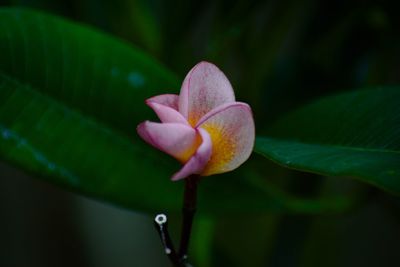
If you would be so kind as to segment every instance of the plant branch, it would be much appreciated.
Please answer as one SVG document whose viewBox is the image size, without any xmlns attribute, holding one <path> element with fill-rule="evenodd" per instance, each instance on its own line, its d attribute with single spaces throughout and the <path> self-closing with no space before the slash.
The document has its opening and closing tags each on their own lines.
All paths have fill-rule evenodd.
<svg viewBox="0 0 400 267">
<path fill-rule="evenodd" d="M 193 221 L 194 216 L 196 211 L 197 199 L 197 186 L 199 179 L 199 175 L 191 175 L 185 179 L 185 184 L 183 206 L 183 214 L 181 236 L 180 242 L 179 253 L 176 253 L 171 239 L 168 231 L 167 216 L 164 214 L 158 214 L 154 220 L 156 228 L 160 236 L 165 252 L 169 258 L 174 267 L 192 267 L 187 261 L 187 256 Z"/>
<path fill-rule="evenodd" d="M 166 215 L 164 214 L 159 214 L 155 216 L 154 223 L 156 228 L 158 232 L 166 254 L 169 258 L 174 267 L 185 267 L 182 263 L 175 250 L 171 239 L 168 230 L 168 220 Z"/>
</svg>

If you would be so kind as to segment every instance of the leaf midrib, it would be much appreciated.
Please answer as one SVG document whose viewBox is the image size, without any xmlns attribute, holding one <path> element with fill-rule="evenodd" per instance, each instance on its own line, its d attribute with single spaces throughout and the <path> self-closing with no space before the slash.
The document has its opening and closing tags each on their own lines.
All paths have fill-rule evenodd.
<svg viewBox="0 0 400 267">
<path fill-rule="evenodd" d="M 267 138 L 271 140 L 276 140 L 280 142 L 295 143 L 306 145 L 322 147 L 327 147 L 331 148 L 348 150 L 353 151 L 369 152 L 380 153 L 389 153 L 396 154 L 400 155 L 400 151 L 383 149 L 370 148 L 356 147 L 348 146 L 344 146 L 333 144 L 322 144 L 306 142 L 287 140 L 278 139 L 265 137 L 257 137 L 257 140 L 261 140 Z M 261 154 L 263 153 L 257 145 L 256 145 L 254 149 L 255 152 Z"/>
</svg>

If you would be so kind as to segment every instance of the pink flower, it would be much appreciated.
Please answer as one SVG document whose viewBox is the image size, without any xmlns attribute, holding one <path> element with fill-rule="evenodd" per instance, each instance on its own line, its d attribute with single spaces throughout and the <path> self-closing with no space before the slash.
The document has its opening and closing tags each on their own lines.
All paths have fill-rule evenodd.
<svg viewBox="0 0 400 267">
<path fill-rule="evenodd" d="M 148 143 L 162 151 L 174 157 L 184 165 L 179 171 L 172 176 L 172 180 L 177 180 L 185 178 L 193 174 L 198 174 L 202 176 L 207 176 L 230 171 L 238 167 L 247 160 L 252 151 L 255 137 L 255 128 L 251 108 L 246 103 L 236 102 L 232 86 L 224 74 L 213 64 L 206 62 L 201 62 L 192 68 L 185 78 L 181 88 L 180 95 L 168 94 L 160 95 L 150 98 L 146 102 L 156 113 L 161 121 L 161 123 L 146 121 L 137 126 L 137 130 L 139 135 Z"/>
</svg>

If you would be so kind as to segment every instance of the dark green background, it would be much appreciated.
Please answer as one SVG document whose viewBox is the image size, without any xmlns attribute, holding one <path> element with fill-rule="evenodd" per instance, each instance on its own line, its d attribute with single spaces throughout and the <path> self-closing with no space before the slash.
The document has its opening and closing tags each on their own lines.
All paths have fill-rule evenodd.
<svg viewBox="0 0 400 267">
<path fill-rule="evenodd" d="M 232 82 L 238 99 L 249 103 L 253 108 L 258 134 L 270 137 L 290 137 L 322 144 L 331 142 L 343 144 L 341 134 L 333 134 L 338 103 L 327 100 L 321 104 L 330 120 L 311 105 L 300 113 L 280 118 L 285 114 L 323 97 L 353 90 L 400 84 L 400 21 L 398 17 L 399 4 L 394 1 L 337 1 L 329 3 L 325 1 L 174 1 L 49 1 L 0 1 L 2 5 L 31 7 L 86 24 L 118 37 L 154 58 L 182 80 L 187 71 L 200 60 L 208 60 L 219 66 Z M 400 264 L 398 258 L 398 241 L 400 237 L 400 201 L 398 197 L 355 180 L 303 173 L 282 168 L 260 156 L 263 152 L 258 150 L 242 170 L 224 176 L 217 182 L 204 181 L 204 194 L 200 201 L 200 216 L 196 222 L 192 250 L 193 264 L 199 266 L 395 266 Z M 168 266 L 152 226 L 151 217 L 84 198 L 30 177 L 29 173 L 18 170 L 17 166 L 5 161 L 0 164 L 0 237 L 0 266 Z M 356 144 L 365 144 L 369 136 L 367 129 L 375 129 L 368 119 L 377 122 L 376 109 L 383 118 L 389 118 L 394 131 L 374 133 L 374 137 L 394 135 L 392 147 L 399 149 L 398 112 L 398 88 L 394 86 L 392 98 L 386 91 L 368 99 L 382 99 L 373 109 L 364 108 L 359 128 L 347 134 L 360 137 Z M 165 176 L 165 183 L 174 195 L 165 199 L 165 206 L 160 205 L 156 195 L 143 202 L 124 203 L 125 198 L 112 200 L 129 207 L 137 205 L 139 212 L 159 210 L 178 211 L 182 183 L 171 184 Z M 134 126 L 152 112 L 138 115 L 134 107 L 131 119 L 128 111 L 120 110 L 118 118 L 105 112 L 98 116 L 126 135 L 135 135 Z M 399 183 L 378 183 L 378 187 L 398 192 Z M 352 118 L 342 113 L 342 127 L 354 125 Z M 178 233 L 180 219 L 173 217 L 173 232 Z M 79 106 L 89 115 L 97 106 Z M 73 86 L 90 86 L 82 74 L 82 82 Z M 307 127 L 300 136 L 293 133 L 300 127 Z M 252 183 L 240 187 L 244 176 Z M 256 195 L 246 188 L 257 187 Z M 135 96 L 144 100 L 147 95 L 143 93 Z M 139 175 L 152 178 L 144 170 Z M 52 76 L 51 82 L 57 83 L 57 76 Z M 263 200 L 261 190 L 269 197 Z M 108 109 L 121 109 L 117 104 Z M 317 172 L 328 176 L 336 173 Z M 384 146 L 378 141 L 371 145 Z M 152 87 L 159 86 L 154 79 Z M 243 188 L 239 195 L 236 188 Z M 260 174 L 265 183 L 260 183 Z"/>
</svg>

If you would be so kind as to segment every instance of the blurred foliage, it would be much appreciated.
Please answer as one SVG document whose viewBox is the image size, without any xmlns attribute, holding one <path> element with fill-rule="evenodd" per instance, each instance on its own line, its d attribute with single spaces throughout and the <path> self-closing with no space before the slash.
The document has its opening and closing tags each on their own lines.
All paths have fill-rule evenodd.
<svg viewBox="0 0 400 267">
<path fill-rule="evenodd" d="M 191 67 L 200 60 L 208 60 L 219 66 L 232 82 L 238 99 L 249 103 L 254 109 L 258 135 L 269 136 L 273 134 L 271 125 L 279 125 L 281 116 L 319 98 L 353 89 L 398 84 L 400 65 L 400 22 L 398 18 L 399 3 L 392 1 L 342 1 L 328 2 L 307 0 L 299 1 L 197 1 L 126 0 L 112 1 L 77 0 L 67 1 L 36 0 L 32 1 L 8 1 L 0 0 L 1 4 L 34 8 L 84 23 L 123 39 L 154 58 L 168 69 L 182 78 Z M 375 266 L 398 266 L 396 249 L 399 236 L 399 199 L 366 185 L 349 180 L 331 178 L 291 171 L 265 161 L 262 157 L 254 155 L 248 163 L 231 178 L 231 174 L 204 180 L 199 209 L 217 213 L 223 209 L 238 211 L 238 203 L 248 208 L 248 214 L 230 215 L 222 218 L 206 217 L 201 219 L 195 233 L 194 253 L 200 266 Z M 84 100 L 74 108 L 73 118 L 81 121 L 80 112 L 96 120 L 86 126 L 100 133 L 104 122 L 114 128 L 126 138 L 133 135 L 136 122 L 150 113 L 145 107 L 135 105 L 133 109 L 125 108 L 130 103 L 141 103 L 146 96 L 142 95 L 137 98 L 123 98 L 123 104 L 99 108 L 96 104 L 86 106 Z M 36 103 L 59 107 L 46 98 L 32 90 L 32 86 L 53 90 L 27 82 L 26 75 L 32 75 L 31 81 L 44 82 L 35 74 L 43 59 L 39 56 L 31 59 L 30 72 L 19 66 L 22 74 L 17 80 L 1 77 L 0 103 L 10 92 L 2 88 L 18 90 L 19 105 L 9 105 L 6 114 L 1 110 L 0 115 L 13 119 L 14 110 L 25 108 L 24 116 L 33 116 L 32 105 L 23 106 L 33 94 Z M 180 184 L 169 184 L 168 177 L 157 177 L 161 188 L 168 188 L 161 199 L 149 198 L 158 209 L 164 201 L 176 210 L 179 204 Z M 166 82 L 162 79 L 155 80 L 148 94 L 179 89 L 179 79 L 172 78 Z M 90 144 L 93 138 L 89 137 L 82 141 L 82 153 L 87 149 L 103 153 L 109 149 L 106 144 L 94 149 Z M 82 71 L 81 84 L 74 77 L 69 80 L 75 86 L 92 87 Z M 62 97 L 68 105 L 76 97 L 90 99 L 90 95 L 74 96 L 67 93 Z M 369 137 L 365 131 L 376 124 L 365 124 L 354 132 Z M 80 44 L 87 47 L 88 55 L 79 52 L 82 58 L 97 54 L 89 50 L 94 41 Z M 388 116 L 382 113 L 369 115 L 379 122 Z M 169 165 L 167 158 L 152 152 L 145 152 L 163 160 Z M 52 67 L 49 71 L 55 71 L 58 63 L 51 57 Z M 103 132 L 96 139 L 113 139 Z M 55 73 L 47 83 L 57 83 L 57 77 Z M 394 125 L 393 138 L 399 135 L 398 126 Z M 255 215 L 255 211 L 265 211 L 267 206 L 270 213 Z M 87 190 L 99 182 L 87 182 Z M 393 97 L 390 102 L 395 106 L 400 100 Z M 113 116 L 106 111 L 115 110 L 119 116 Z M 10 35 L 18 34 L 16 28 L 11 28 Z M 314 125 L 313 131 L 327 130 Z M 308 214 L 288 215 L 288 211 Z M 136 64 L 126 57 L 126 64 Z M 44 121 L 48 123 L 57 118 L 51 117 Z M 138 115 L 133 115 L 130 122 L 129 110 Z M 110 185 L 101 188 L 107 193 Z M 100 87 L 104 83 L 99 80 L 96 87 Z M 10 151 L 11 147 L 4 147 L 0 149 Z M 101 60 L 109 55 L 98 55 Z M 79 158 L 71 160 L 78 165 Z M 237 193 L 240 188 L 250 189 Z M 126 196 L 131 191 L 125 187 Z M 11 55 L 1 54 L 2 59 Z M 111 169 L 112 165 L 100 167 Z M 312 120 L 304 125 L 313 125 Z M 119 198 L 117 202 L 127 204 Z M 17 125 L 19 130 L 25 126 Z"/>
<path fill-rule="evenodd" d="M 178 86 L 177 78 L 158 63 L 139 51 L 111 37 L 52 16 L 29 10 L 8 8 L 0 11 L 0 49 L 4 52 L 0 56 L 2 74 L 0 74 L 0 104 L 2 111 L 0 118 L 0 151 L 2 158 L 39 177 L 78 192 L 135 210 L 156 212 L 163 209 L 173 212 L 181 211 L 181 188 L 167 178 L 179 167 L 170 158 L 144 144 L 136 134 L 135 127 L 138 123 L 150 117 L 150 110 L 142 101 L 153 95 L 162 94 L 159 84 L 172 88 Z M 218 214 L 229 212 L 248 212 L 274 210 L 312 212 L 307 206 L 296 205 L 296 200 L 275 194 L 270 189 L 266 191 L 247 183 L 246 177 L 252 176 L 248 169 L 235 174 L 227 174 L 219 179 L 207 179 L 200 191 L 200 212 Z M 325 203 L 318 204 L 320 210 L 341 209 L 342 203 L 332 200 L 333 204 Z M 229 175 L 229 184 L 225 179 Z"/>
</svg>

